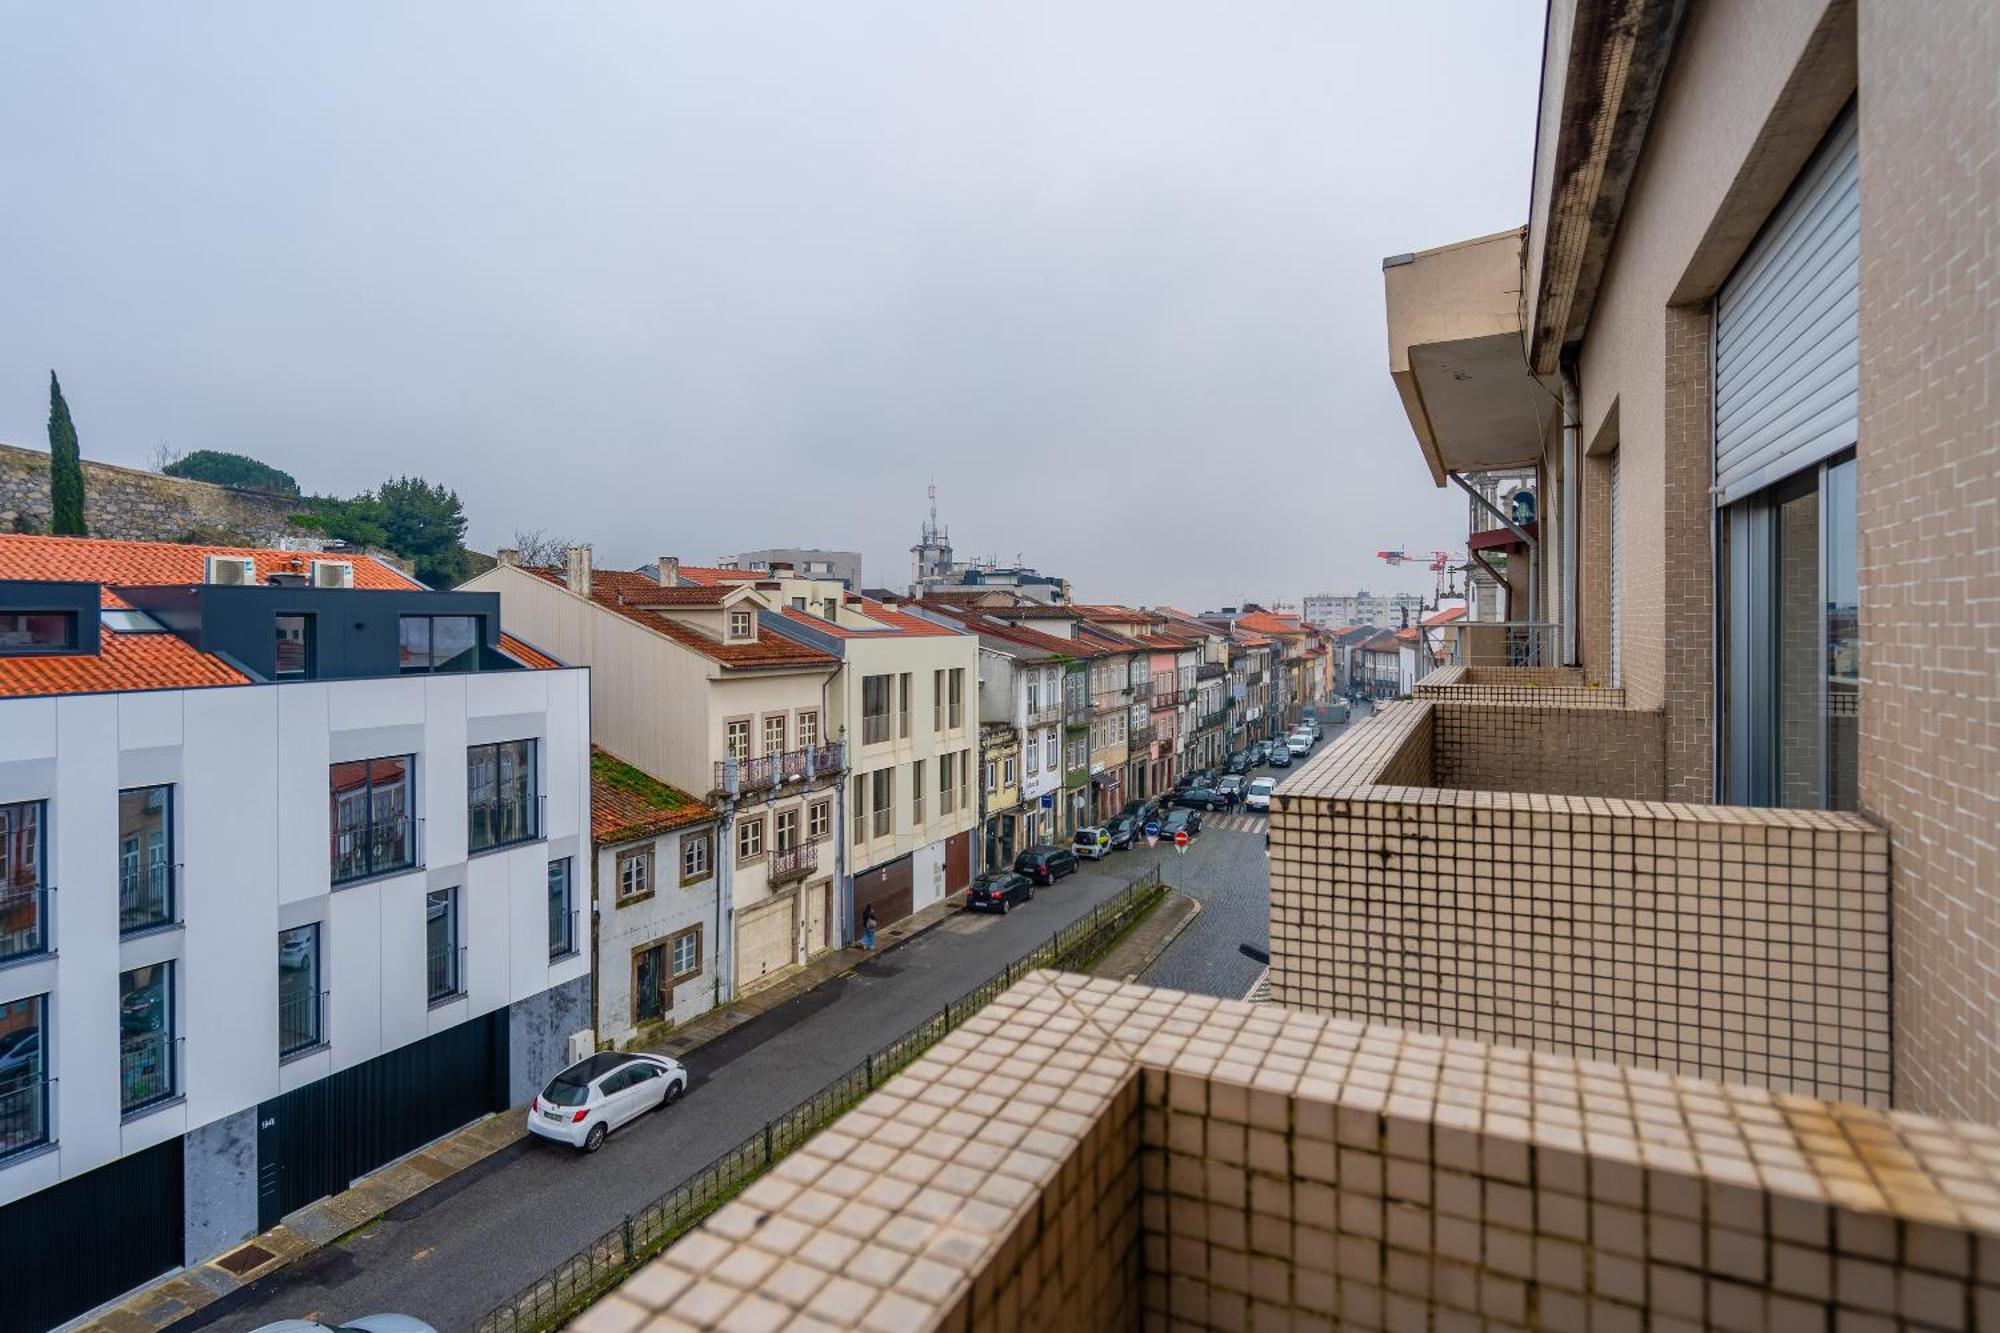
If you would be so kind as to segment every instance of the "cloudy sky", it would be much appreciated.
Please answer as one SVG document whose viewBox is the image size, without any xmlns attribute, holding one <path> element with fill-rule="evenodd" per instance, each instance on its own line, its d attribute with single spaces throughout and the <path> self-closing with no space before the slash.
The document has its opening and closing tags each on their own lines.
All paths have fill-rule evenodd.
<svg viewBox="0 0 2000 1333">
<path fill-rule="evenodd" d="M 870 582 L 903 583 L 930 481 L 960 555 L 1000 554 L 1070 577 L 1080 597 L 1206 606 L 1350 586 L 1425 588 L 1428 574 L 1384 570 L 1377 547 L 1450 545 L 1463 534 L 1464 504 L 1432 489 L 1386 373 L 1380 258 L 1518 224 L 1525 216 L 1543 7 L 1532 0 L 1400 4 L 1262 0 L 541 4 L 363 2 L 144 5 L 22 0 L 0 11 L 0 172 L 11 198 L 0 214 L 0 441 L 45 448 L 47 370 L 59 370 L 89 458 L 144 465 L 156 446 L 244 451 L 293 472 L 308 489 L 348 494 L 406 470 L 455 487 L 486 550 L 531 527 L 590 541 L 611 564 L 780 544 L 860 548 Z"/>
</svg>

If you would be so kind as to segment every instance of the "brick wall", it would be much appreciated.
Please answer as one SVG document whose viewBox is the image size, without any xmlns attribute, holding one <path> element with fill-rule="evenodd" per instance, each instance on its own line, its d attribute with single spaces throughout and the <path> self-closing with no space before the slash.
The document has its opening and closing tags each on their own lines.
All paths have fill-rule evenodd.
<svg viewBox="0 0 2000 1333">
<path fill-rule="evenodd" d="M 246 545 L 273 545 L 282 538 L 302 535 L 286 519 L 303 508 L 296 500 L 85 460 L 82 464 L 85 487 L 85 518 L 88 535 L 112 539 L 173 542 L 194 539 Z M 48 453 L 0 445 L 0 532 L 47 532 L 50 515 Z"/>
<path fill-rule="evenodd" d="M 1859 10 L 1861 205 L 1861 348 L 1857 510 L 1863 643 L 1860 732 L 1860 795 L 1863 809 L 1887 824 L 1895 841 L 1897 1103 L 1930 1112 L 2000 1121 L 2000 665 L 2000 529 L 2000 194 L 2000 10 L 1985 0 L 1934 0 L 1920 5 L 1863 4 Z"/>
<path fill-rule="evenodd" d="M 1658 675 L 1652 682 L 1667 710 L 1667 799 L 1704 802 L 1714 800 L 1713 613 L 1712 391 L 1710 371 L 1711 314 L 1705 306 L 1665 308 L 1664 458 L 1661 488 L 1650 492 L 1634 485 L 1621 461 L 1621 544 L 1626 519 L 1657 506 L 1662 571 L 1648 576 L 1660 580 L 1656 613 L 1660 618 Z M 1621 617 L 1621 667 L 1629 677 L 1634 660 L 1623 634 L 1631 619 Z M 1652 558 L 1645 547 L 1621 551 L 1621 565 Z"/>
<path fill-rule="evenodd" d="M 1433 771 L 1438 786 L 1466 790 L 1509 791 L 1658 801 L 1663 798 L 1663 747 L 1666 723 L 1661 710 L 1632 710 L 1595 702 L 1571 705 L 1443 701 L 1435 706 L 1433 721 Z"/>
</svg>

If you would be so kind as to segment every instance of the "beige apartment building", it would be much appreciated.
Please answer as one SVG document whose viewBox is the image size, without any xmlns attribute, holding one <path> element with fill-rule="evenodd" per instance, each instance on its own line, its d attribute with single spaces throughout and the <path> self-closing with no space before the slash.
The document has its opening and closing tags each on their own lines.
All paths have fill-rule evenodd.
<svg viewBox="0 0 2000 1333">
<path fill-rule="evenodd" d="M 523 633 L 560 647 L 564 660 L 591 667 L 592 740 L 647 773 L 704 798 L 719 810 L 714 882 L 704 875 L 678 877 L 685 890 L 716 894 L 725 912 L 705 943 L 718 1004 L 844 942 L 837 921 L 842 869 L 835 836 L 842 818 L 844 764 L 838 730 L 840 658 L 770 630 L 768 588 L 760 595 L 756 574 L 683 568 L 670 557 L 648 572 L 595 569 L 588 547 L 577 547 L 562 569 L 520 566 L 503 551 L 501 563 L 463 586 L 501 594 L 503 611 L 518 617 Z"/>
<path fill-rule="evenodd" d="M 1042 971 L 1025 977 L 663 1254 L 578 1327 L 625 1330 L 657 1315 L 706 1327 L 1009 1328 L 1968 1329 L 2000 1327 L 1999 733 L 1991 607 L 2000 596 L 2000 398 L 2000 8 L 1982 1 L 1554 0 L 1526 228 L 1389 261 L 1390 367 L 1436 481 L 1533 467 L 1537 507 L 1498 520 L 1512 615 L 1465 626 L 1447 663 L 1326 747 L 1277 797 L 1271 820 L 1271 1006 Z"/>
</svg>

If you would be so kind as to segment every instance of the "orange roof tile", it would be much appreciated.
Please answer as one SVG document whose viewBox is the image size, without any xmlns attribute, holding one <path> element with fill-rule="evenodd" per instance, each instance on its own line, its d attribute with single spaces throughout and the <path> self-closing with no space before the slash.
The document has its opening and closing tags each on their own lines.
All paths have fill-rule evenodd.
<svg viewBox="0 0 2000 1333">
<path fill-rule="evenodd" d="M 1466 608 L 1462 606 L 1455 606 L 1434 613 L 1430 616 L 1425 618 L 1422 623 L 1427 626 L 1444 624 L 1462 618 L 1466 613 Z"/>
<path fill-rule="evenodd" d="M 598 843 L 616 843 L 642 838 L 718 818 L 717 812 L 692 795 L 646 773 L 594 744 L 591 750 L 591 804 L 592 838 Z"/>
<path fill-rule="evenodd" d="M 500 649 L 509 656 L 526 666 L 537 669 L 560 669 L 564 664 L 510 634 L 503 632 L 500 637 Z"/>
<path fill-rule="evenodd" d="M 755 582 L 768 578 L 767 574 L 756 571 L 680 565 L 678 571 L 680 578 L 687 583 L 702 585 L 725 584 L 739 582 Z"/>
<path fill-rule="evenodd" d="M 253 558 L 259 579 L 294 566 L 302 574 L 314 558 L 352 563 L 356 588 L 389 589 L 421 588 L 422 584 L 372 556 L 356 554 L 316 554 L 272 549 L 0 534 L 0 579 L 95 582 L 107 585 L 164 586 L 200 584 L 206 577 L 205 559 L 211 555 Z M 107 586 L 102 599 L 103 606 L 122 608 L 125 604 Z"/>
<path fill-rule="evenodd" d="M 106 630 L 100 636 L 100 652 L 94 655 L 54 655 L 0 656 L 0 697 L 101 693 L 240 685 L 248 683 L 248 678 L 212 655 L 201 652 L 170 633 L 128 634 Z"/>
<path fill-rule="evenodd" d="M 728 643 L 659 611 L 623 600 L 625 596 L 643 599 L 666 591 L 645 573 L 597 569 L 591 576 L 591 601 L 606 610 L 622 616 L 733 669 L 838 665 L 837 657 L 775 633 L 760 633 L 755 641 Z M 563 572 L 552 568 L 521 566 L 522 571 L 560 586 L 567 586 Z M 715 571 L 726 575 L 739 571 Z"/>
</svg>

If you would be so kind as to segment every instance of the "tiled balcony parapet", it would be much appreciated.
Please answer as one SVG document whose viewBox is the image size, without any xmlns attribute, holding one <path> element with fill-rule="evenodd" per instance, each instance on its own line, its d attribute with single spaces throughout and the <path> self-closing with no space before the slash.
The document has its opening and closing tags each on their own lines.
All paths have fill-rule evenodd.
<svg viewBox="0 0 2000 1333">
<path fill-rule="evenodd" d="M 1274 1002 L 1289 1007 L 1861 1103 L 1886 1106 L 1890 1085 L 1888 839 L 1866 819 L 1842 813 L 1667 804 L 1613 788 L 1642 770 L 1614 748 L 1622 729 L 1653 737 L 1654 714 L 1596 707 L 1525 709 L 1414 700 L 1391 705 L 1338 739 L 1278 794 L 1271 818 L 1271 986 Z M 1573 729 L 1567 751 L 1607 783 L 1603 795 L 1496 789 L 1496 764 L 1520 769 L 1519 746 Z M 1484 731 L 1510 729 L 1516 745 L 1487 744 Z"/>
<path fill-rule="evenodd" d="M 1040 971 L 1026 977 L 572 1324 L 581 1333 L 623 1333 L 640 1328 L 881 1329 L 1323 1328 L 1982 1327 L 2000 1315 L 2000 1131 L 1133 985 Z"/>
<path fill-rule="evenodd" d="M 1502 704 L 1585 706 L 1623 708 L 1626 704 L 1625 690 L 1591 682 L 1581 668 L 1519 668 L 1453 665 L 1437 669 L 1415 684 L 1413 697 L 1438 701 L 1478 702 Z"/>
</svg>

